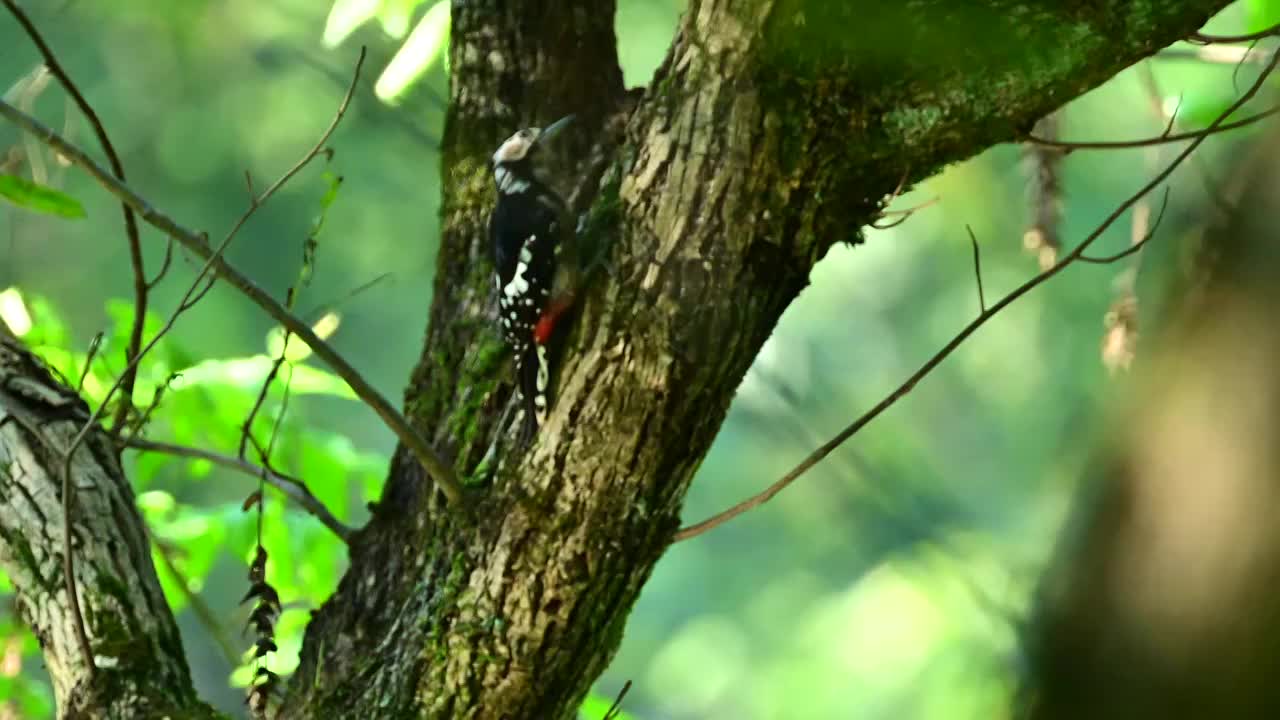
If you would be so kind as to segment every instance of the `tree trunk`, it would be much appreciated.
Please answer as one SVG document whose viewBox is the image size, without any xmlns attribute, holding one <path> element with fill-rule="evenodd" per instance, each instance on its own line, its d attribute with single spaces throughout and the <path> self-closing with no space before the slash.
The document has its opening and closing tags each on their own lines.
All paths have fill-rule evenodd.
<svg viewBox="0 0 1280 720">
<path fill-rule="evenodd" d="M 95 666 L 91 673 L 80 648 L 65 585 L 63 499 L 64 456 L 90 414 L 85 404 L 0 327 L 0 568 L 11 580 L 17 593 L 16 609 L 40 642 L 62 717 L 143 718 L 169 715 L 194 718 L 213 717 L 213 713 L 196 698 L 176 625 L 156 578 L 146 534 L 129 486 L 106 434 L 94 429 L 75 453 L 70 468 L 74 484 L 72 548 L 78 601 Z"/>
<path fill-rule="evenodd" d="M 634 108 L 617 81 L 611 3 L 507 3 L 490 0 L 454 8 L 452 105 L 445 134 L 442 246 L 425 349 L 405 398 L 410 418 L 450 457 L 477 497 L 474 522 L 445 507 L 406 454 L 398 452 L 379 511 L 352 546 L 352 566 L 334 597 L 314 616 L 288 706 L 292 715 L 568 718 L 618 646 L 627 613 L 679 523 L 680 502 L 717 431 L 738 383 L 784 309 L 805 285 L 812 265 L 837 241 L 854 242 L 893 188 L 1025 131 L 1040 116 L 1201 25 L 1224 2 L 992 3 L 975 15 L 971 3 L 934 2 L 875 10 L 838 3 L 711 0 L 691 3 L 663 66 Z M 571 111 L 579 116 L 572 157 L 606 156 L 610 163 L 593 201 L 589 233 L 606 239 L 612 271 L 589 289 L 557 384 L 555 406 L 535 445 L 521 455 L 500 442 L 496 460 L 481 464 L 512 389 L 496 333 L 484 225 L 493 194 L 486 159 L 500 140 L 521 125 L 544 123 Z M 956 44 L 957 33 L 973 33 L 974 43 Z"/>
<path fill-rule="evenodd" d="M 283 717 L 567 719 L 618 647 L 627 613 L 679 524 L 680 504 L 748 366 L 817 261 L 837 242 L 856 242 L 890 192 L 1028 129 L 1036 119 L 1197 28 L 1229 0 L 1121 0 L 1087 3 L 1021 0 L 843 3 L 820 0 L 693 0 L 650 87 L 625 93 L 616 61 L 613 2 L 471 0 L 453 5 L 451 105 L 444 138 L 442 233 L 425 347 L 405 395 L 406 414 L 464 478 L 472 501 L 469 514 L 447 506 L 408 452 L 397 450 L 374 518 L 351 540 L 351 569 L 308 627 L 300 665 L 282 705 Z M 497 143 L 517 127 L 576 113 L 563 164 L 590 210 L 587 234 L 608 250 L 609 266 L 586 291 L 557 381 L 551 417 L 527 452 L 495 435 L 511 394 L 510 371 L 497 333 L 484 222 L 494 200 L 487 160 Z M 90 642 L 129 669 L 146 661 L 152 673 L 100 672 L 98 678 L 126 677 L 172 705 L 195 706 L 169 614 L 159 594 L 139 522 L 113 459 L 97 450 L 76 487 L 112 487 L 114 512 L 89 513 L 93 490 L 82 499 L 84 538 L 128 538 L 125 566 L 100 571 L 95 542 L 82 543 L 77 568 L 87 607 L 94 608 Z M 54 664 L 65 658 L 63 709 L 80 707 L 66 612 L 55 612 L 41 631 Z M 45 525 L 28 515 L 6 531 L 6 541 L 47 538 Z M 48 603 L 60 593 L 57 582 L 21 584 L 29 603 Z M 101 618 L 152 605 L 154 612 L 103 625 Z M 93 534 L 97 522 L 119 525 L 114 536 Z M 138 597 L 112 606 L 110 587 Z"/>
</svg>

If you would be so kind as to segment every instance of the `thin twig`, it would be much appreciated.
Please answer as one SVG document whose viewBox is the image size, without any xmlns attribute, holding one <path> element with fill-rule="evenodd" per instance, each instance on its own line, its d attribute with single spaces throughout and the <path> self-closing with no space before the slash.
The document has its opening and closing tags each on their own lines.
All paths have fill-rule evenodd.
<svg viewBox="0 0 1280 720">
<path fill-rule="evenodd" d="M 166 250 L 159 270 L 154 278 L 148 282 L 148 288 L 154 288 L 161 282 L 167 273 L 172 263 L 174 245 L 174 241 L 171 237 L 166 239 Z"/>
<path fill-rule="evenodd" d="M 1134 239 L 1126 248 L 1111 255 L 1095 257 L 1083 253 L 1079 255 L 1078 260 L 1085 263 L 1094 264 L 1111 264 L 1140 251 L 1154 236 L 1159 227 L 1167 208 L 1169 197 L 1169 188 L 1166 187 L 1156 219 L 1146 231 Z"/>
<path fill-rule="evenodd" d="M 137 437 L 126 440 L 123 446 L 141 451 L 156 452 L 175 456 L 206 460 L 222 467 L 256 478 L 265 476 L 266 482 L 279 490 L 322 523 L 344 542 L 349 542 L 354 530 L 339 520 L 315 496 L 301 479 L 280 472 L 233 456 L 198 448 L 153 441 Z"/>
<path fill-rule="evenodd" d="M 614 720 L 621 715 L 621 705 L 623 700 L 631 688 L 632 682 L 627 679 L 624 683 L 614 701 L 604 715 L 602 716 L 602 720 Z"/>
<path fill-rule="evenodd" d="M 1260 31 L 1253 33 L 1237 35 L 1211 35 L 1198 32 L 1193 33 L 1186 39 L 1190 42 L 1202 44 L 1224 44 L 1253 42 L 1280 34 L 1280 22 Z"/>
<path fill-rule="evenodd" d="M 980 314 L 986 312 L 986 306 L 982 275 L 980 261 L 980 249 L 974 232 L 971 226 L 966 224 L 966 229 L 970 238 L 972 248 L 974 269 L 979 302 L 980 304 Z"/>
<path fill-rule="evenodd" d="M 894 391 L 820 447 L 815 450 L 784 476 L 764 490 L 701 522 L 681 529 L 672 537 L 675 543 L 698 536 L 769 501 L 909 392 L 968 338 L 1006 307 L 1059 273 L 1079 259 L 1098 238 L 1127 211 L 1146 195 L 1166 180 L 1228 117 L 1255 96 L 1280 61 L 1280 50 L 1276 50 L 1252 86 L 1212 122 L 1205 132 L 1196 137 L 1159 173 L 1123 202 L 1074 249 L 1056 264 L 1017 287 L 968 324 Z"/>
<path fill-rule="evenodd" d="M 122 182 L 126 181 L 125 171 L 117 152 L 96 112 L 60 64 L 51 48 L 21 8 L 12 0 L 0 0 L 14 17 L 41 54 L 49 71 L 61 84 L 91 125 L 116 178 Z M 126 203 L 121 202 L 125 225 L 133 276 L 134 298 L 134 316 L 125 358 L 131 361 L 140 351 L 148 299 L 149 286 L 146 279 L 138 226 L 133 209 Z M 132 406 L 137 369 L 133 364 L 133 369 L 126 371 L 121 388 L 121 399 L 113 420 L 111 434 L 117 438 L 127 419 Z"/>
<path fill-rule="evenodd" d="M 282 349 L 280 356 L 274 360 L 272 366 L 263 383 L 253 405 L 241 427 L 241 435 L 237 455 L 240 459 L 244 461 L 252 431 L 252 424 L 258 413 L 264 404 L 270 388 L 285 361 L 285 350 Z M 288 337 L 287 331 L 284 336 L 284 345 L 287 349 Z"/>
<path fill-rule="evenodd" d="M 84 366 L 77 382 L 76 391 L 78 394 L 82 392 L 84 384 L 89 373 L 94 359 L 101 346 L 104 334 L 101 330 L 94 335 L 91 341 L 87 352 Z"/>
<path fill-rule="evenodd" d="M 876 222 L 871 223 L 871 227 L 878 230 L 886 230 L 897 226 L 907 221 L 911 216 L 920 211 L 940 202 L 941 196 L 936 196 L 928 200 L 913 206 L 899 210 L 886 210 L 879 215 Z M 887 223 L 879 223 L 879 220 L 888 217 L 896 217 L 897 219 Z"/>
<path fill-rule="evenodd" d="M 73 439 L 63 456 L 62 483 L 63 543 L 64 547 L 63 566 L 66 587 L 78 641 L 87 664 L 87 672 L 92 682 L 96 668 L 78 600 L 72 549 L 71 525 L 73 505 L 73 484 L 71 480 L 71 465 L 75 452 L 87 438 L 89 432 L 96 427 L 114 395 L 122 386 L 125 378 L 169 331 L 184 312 L 192 307 L 202 294 L 197 294 L 196 290 L 218 260 L 229 243 L 230 237 L 210 255 L 175 310 L 161 329 L 134 358 L 129 361 L 125 370 L 109 389 L 101 402 L 93 411 Z M 7 106 L 0 100 L 0 112 Z"/>
<path fill-rule="evenodd" d="M 1154 59 L 1174 61 L 1184 60 L 1214 64 L 1229 65 L 1239 65 L 1245 63 L 1254 63 L 1261 64 L 1265 62 L 1265 54 L 1254 54 L 1251 49 L 1217 45 L 1210 45 L 1198 47 L 1177 47 L 1163 50 L 1156 55 Z"/>
<path fill-rule="evenodd" d="M 1196 130 L 1126 141 L 1062 141 L 1028 135 L 1024 138 L 1025 142 L 1072 151 L 1077 150 L 1103 150 L 1147 147 L 1191 140 L 1198 140 L 1214 134 L 1222 133 L 1257 123 L 1280 112 L 1280 105 L 1245 118 L 1216 126 Z"/>
<path fill-rule="evenodd" d="M 225 280 L 279 323 L 294 334 L 351 387 L 354 394 L 370 407 L 422 465 L 452 505 L 462 508 L 464 501 L 463 491 L 451 467 L 438 457 L 422 437 L 379 391 L 374 388 L 350 363 L 313 332 L 311 328 L 251 280 L 216 255 L 204 236 L 186 228 L 155 208 L 127 185 L 116 180 L 81 150 L 35 119 L 0 100 L 0 114 L 27 132 L 32 134 L 88 173 L 106 190 L 130 205 L 143 220 L 200 257 L 210 260 L 217 276 Z"/>
</svg>

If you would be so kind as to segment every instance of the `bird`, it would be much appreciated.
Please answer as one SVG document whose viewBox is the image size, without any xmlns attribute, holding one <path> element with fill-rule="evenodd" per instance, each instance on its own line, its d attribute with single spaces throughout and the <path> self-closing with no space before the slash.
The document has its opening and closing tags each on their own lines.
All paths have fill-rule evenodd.
<svg viewBox="0 0 1280 720">
<path fill-rule="evenodd" d="M 501 143 L 490 159 L 498 198 L 490 217 L 489 230 L 501 333 L 514 358 L 516 391 L 520 396 L 523 418 L 522 437 L 527 441 L 544 425 L 551 405 L 552 345 L 567 311 L 573 306 L 581 276 L 580 258 L 569 208 L 551 181 L 547 144 L 575 119 L 570 114 L 544 128 L 532 127 L 520 129 Z"/>
</svg>

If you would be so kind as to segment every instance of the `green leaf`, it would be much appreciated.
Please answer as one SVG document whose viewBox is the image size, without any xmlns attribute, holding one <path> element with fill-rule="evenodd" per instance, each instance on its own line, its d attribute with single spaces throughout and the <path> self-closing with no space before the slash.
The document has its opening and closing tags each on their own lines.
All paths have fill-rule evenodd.
<svg viewBox="0 0 1280 720">
<path fill-rule="evenodd" d="M 332 7 L 323 32 L 322 40 L 324 45 L 329 48 L 334 48 L 340 44 L 361 25 L 375 16 L 378 12 L 382 3 L 378 0 L 337 0 Z"/>
<path fill-rule="evenodd" d="M 35 183 L 14 175 L 0 174 L 0 195 L 15 205 L 32 211 L 74 219 L 84 218 L 86 214 L 82 205 L 78 200 L 55 189 Z"/>
<path fill-rule="evenodd" d="M 601 720 L 613 705 L 614 700 L 594 693 L 585 698 L 579 712 L 579 720 Z M 635 720 L 633 715 L 620 711 L 613 716 L 619 720 Z"/>
<path fill-rule="evenodd" d="M 402 39 L 409 30 L 409 22 L 415 10 L 425 0 L 384 0 L 382 6 L 377 15 L 385 33 L 397 40 Z"/>
<path fill-rule="evenodd" d="M 450 27 L 449 4 L 447 0 L 439 0 L 426 12 L 403 45 L 392 59 L 375 84 L 375 94 L 386 103 L 394 103 L 414 81 L 421 76 L 442 53 L 447 46 Z"/>
<path fill-rule="evenodd" d="M 51 303 L 42 296 L 27 294 L 24 298 L 33 323 L 29 332 L 24 339 L 30 347 L 47 346 L 64 349 L 70 346 L 70 334 L 61 314 L 55 310 Z M 65 372 L 64 368 L 58 369 Z"/>
<path fill-rule="evenodd" d="M 176 501 L 173 495 L 164 491 L 155 490 L 138 494 L 135 501 L 138 507 L 152 524 L 158 522 L 173 511 L 176 506 Z"/>
<path fill-rule="evenodd" d="M 24 337 L 32 328 L 32 320 L 21 292 L 15 287 L 10 287 L 0 292 L 0 321 L 6 324 L 17 337 Z"/>
<path fill-rule="evenodd" d="M 275 360 L 265 354 L 252 357 L 205 361 L 181 371 L 181 376 L 174 384 L 174 391 L 181 391 L 204 385 L 226 385 L 256 392 L 269 373 Z M 295 394 L 313 394 L 328 395 L 351 399 L 355 399 L 355 394 L 341 378 L 330 373 L 303 365 L 297 365 L 292 368 L 290 391 Z"/>
</svg>

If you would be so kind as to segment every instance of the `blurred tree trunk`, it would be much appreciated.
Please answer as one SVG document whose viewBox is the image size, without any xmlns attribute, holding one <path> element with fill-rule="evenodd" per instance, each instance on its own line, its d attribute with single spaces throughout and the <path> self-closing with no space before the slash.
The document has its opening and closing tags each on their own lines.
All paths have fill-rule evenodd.
<svg viewBox="0 0 1280 720">
<path fill-rule="evenodd" d="M 408 453 L 397 451 L 374 519 L 352 540 L 350 569 L 330 601 L 314 614 L 281 714 L 286 717 L 568 719 L 617 648 L 628 611 L 679 523 L 680 504 L 748 366 L 818 259 L 836 242 L 856 242 L 892 190 L 1027 131 L 1036 119 L 1197 28 L 1229 0 L 1140 0 L 1064 3 L 1054 0 L 937 0 L 909 3 L 844 3 L 821 0 L 693 0 L 683 18 L 666 59 L 644 92 L 625 93 L 616 57 L 612 1 L 473 0 L 453 4 L 451 105 L 445 133 L 443 229 L 426 343 L 404 398 L 409 419 L 454 463 L 475 501 L 471 519 L 446 506 Z M 608 244 L 611 270 L 587 291 L 547 425 L 528 452 L 512 452 L 508 443 L 482 465 L 512 388 L 496 332 L 484 227 L 493 198 L 487 160 L 499 141 L 518 128 L 573 112 L 579 117 L 563 164 L 572 179 L 587 178 L 591 235 Z M 122 580 L 156 591 L 152 569 L 142 557 L 118 570 Z M 141 533 L 137 513 L 121 511 L 113 518 L 125 533 Z M 185 674 L 159 675 L 182 697 Z M 27 585 L 36 603 L 58 589 Z M 590 160 L 599 160 L 604 179 L 595 187 Z M 87 595 L 102 589 L 86 576 Z M 154 631 L 125 623 L 134 634 Z"/>
<path fill-rule="evenodd" d="M 1102 462 L 1090 497 L 1080 509 L 1080 528 L 1064 545 L 1058 569 L 1046 579 L 1040 616 L 1033 628 L 1029 718 L 1280 718 L 1280 604 L 1276 603 L 1280 581 L 1280 417 L 1280 251 L 1273 222 L 1280 181 L 1280 138 L 1273 136 L 1248 156 L 1232 180 L 1240 209 L 1208 228 L 1193 290 L 1184 294 L 1174 326 L 1137 368 L 1143 387 L 1118 428 L 1117 446 Z"/>
</svg>

